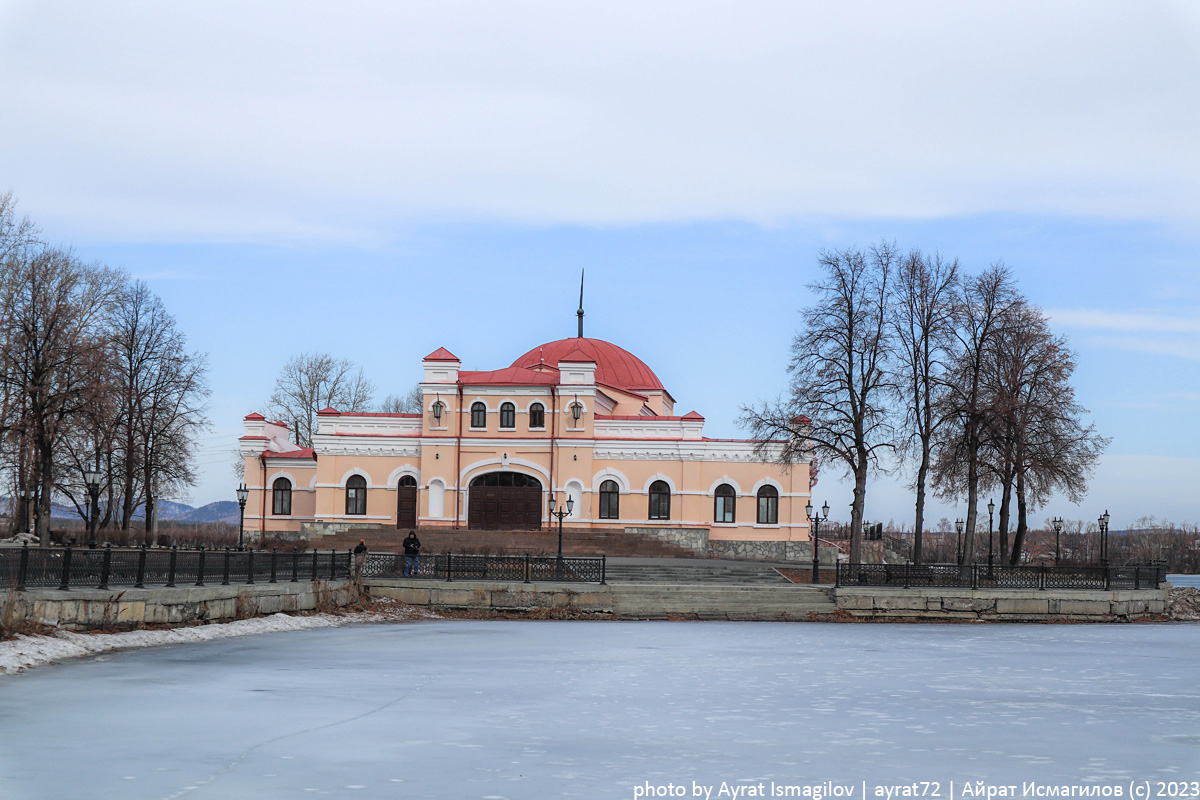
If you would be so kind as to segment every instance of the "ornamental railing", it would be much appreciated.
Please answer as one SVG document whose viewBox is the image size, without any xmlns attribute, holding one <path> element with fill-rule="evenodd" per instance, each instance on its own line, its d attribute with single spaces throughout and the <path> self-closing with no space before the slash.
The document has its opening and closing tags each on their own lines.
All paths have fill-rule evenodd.
<svg viewBox="0 0 1200 800">
<path fill-rule="evenodd" d="M 163 548 L 44 548 L 25 545 L 20 548 L 0 548 L 0 589 L 24 590 L 38 588 L 58 589 L 162 586 L 169 587 L 267 583 L 346 579 L 352 573 L 353 555 L 351 551 L 332 551 L 222 550 Z"/>
<path fill-rule="evenodd" d="M 383 553 L 368 554 L 362 575 L 367 578 L 419 578 L 448 581 L 461 580 L 481 580 L 523 582 L 544 581 L 590 583 L 606 584 L 606 557 L 568 557 L 516 555 L 421 554 L 413 565 L 405 554 Z"/>
<path fill-rule="evenodd" d="M 949 564 L 838 564 L 836 582 L 838 586 L 885 586 L 911 588 L 922 587 L 1030 589 L 1078 589 L 1082 590 L 1139 589 L 1157 588 L 1166 582 L 1166 568 L 1163 564 L 1114 566 L 1094 565 L 1022 565 L 1018 566 L 977 564 L 965 566 Z"/>
</svg>

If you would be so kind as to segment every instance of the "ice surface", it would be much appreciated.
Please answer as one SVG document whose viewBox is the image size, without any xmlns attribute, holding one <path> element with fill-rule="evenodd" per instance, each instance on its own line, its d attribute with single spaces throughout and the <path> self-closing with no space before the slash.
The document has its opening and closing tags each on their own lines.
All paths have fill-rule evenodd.
<svg viewBox="0 0 1200 800">
<path fill-rule="evenodd" d="M 446 621 L 320 629 L 107 654 L 0 679 L 0 798 L 230 798 L 325 797 L 446 798 L 634 798 L 634 784 L 696 783 L 866 781 L 870 790 L 880 784 L 936 780 L 948 800 L 948 782 L 980 779 L 992 782 L 1117 783 L 1164 778 L 1195 780 L 1200 769 L 1200 627 L 1184 624 L 1063 626 L 477 621 Z"/>
</svg>

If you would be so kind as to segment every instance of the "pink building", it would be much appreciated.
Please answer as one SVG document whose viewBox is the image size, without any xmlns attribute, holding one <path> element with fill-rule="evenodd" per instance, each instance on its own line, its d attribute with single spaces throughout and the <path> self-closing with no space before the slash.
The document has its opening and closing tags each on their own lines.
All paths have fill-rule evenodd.
<svg viewBox="0 0 1200 800">
<path fill-rule="evenodd" d="M 804 509 L 810 498 L 808 467 L 799 465 L 788 471 L 756 455 L 754 441 L 705 438 L 703 417 L 694 411 L 677 416 L 674 398 L 644 362 L 612 343 L 580 336 L 542 344 L 517 358 L 509 367 L 491 371 L 463 371 L 459 358 L 442 347 L 423 359 L 423 414 L 344 413 L 332 408 L 320 412 L 312 449 L 296 448 L 285 425 L 250 413 L 240 443 L 250 495 L 246 510 L 246 531 L 309 536 L 353 526 L 393 527 L 401 531 L 421 527 L 511 530 L 544 528 L 550 524 L 548 497 L 573 502 L 566 526 L 635 528 L 660 538 L 672 529 L 706 530 L 711 553 L 781 557 L 806 551 L 809 528 Z"/>
</svg>

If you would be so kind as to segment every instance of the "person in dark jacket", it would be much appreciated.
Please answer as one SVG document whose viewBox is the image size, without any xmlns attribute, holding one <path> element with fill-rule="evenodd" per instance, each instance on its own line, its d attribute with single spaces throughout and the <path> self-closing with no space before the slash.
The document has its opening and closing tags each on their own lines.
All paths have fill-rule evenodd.
<svg viewBox="0 0 1200 800">
<path fill-rule="evenodd" d="M 403 542 L 405 557 L 405 563 L 402 575 L 408 576 L 411 575 L 416 575 L 419 569 L 419 558 L 421 543 L 417 537 L 415 531 L 410 532 Z"/>
<path fill-rule="evenodd" d="M 368 548 L 365 543 L 365 539 L 360 539 L 358 545 L 353 549 L 354 559 L 354 572 L 353 577 L 355 581 L 361 581 L 363 571 L 367 556 Z"/>
</svg>

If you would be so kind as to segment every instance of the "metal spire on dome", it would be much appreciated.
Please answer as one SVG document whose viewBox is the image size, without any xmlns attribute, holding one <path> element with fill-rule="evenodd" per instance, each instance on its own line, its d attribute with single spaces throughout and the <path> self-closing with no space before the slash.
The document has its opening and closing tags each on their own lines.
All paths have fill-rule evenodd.
<svg viewBox="0 0 1200 800">
<path fill-rule="evenodd" d="M 583 302 L 584 276 L 585 270 L 581 270 L 581 281 L 579 307 L 577 312 L 578 326 L 578 338 L 583 338 L 583 323 L 584 317 Z"/>
</svg>

